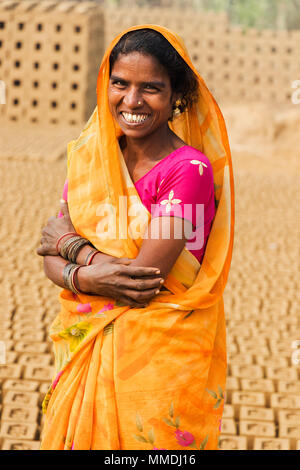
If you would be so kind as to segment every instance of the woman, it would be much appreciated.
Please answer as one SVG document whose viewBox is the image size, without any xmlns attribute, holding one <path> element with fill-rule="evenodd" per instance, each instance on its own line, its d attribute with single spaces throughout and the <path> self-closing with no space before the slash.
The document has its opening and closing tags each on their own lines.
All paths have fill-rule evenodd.
<svg viewBox="0 0 300 470">
<path fill-rule="evenodd" d="M 49 218 L 38 253 L 43 256 L 46 275 L 63 289 L 60 294 L 61 311 L 51 326 L 50 334 L 54 344 L 56 367 L 55 377 L 43 404 L 46 417 L 40 449 L 181 449 L 186 448 L 217 449 L 220 430 L 226 377 L 225 321 L 222 295 L 226 284 L 232 255 L 234 220 L 234 199 L 232 165 L 224 121 L 218 106 L 191 62 L 179 37 L 161 26 L 143 25 L 131 28 L 117 37 L 106 51 L 99 72 L 97 87 L 97 107 L 78 139 L 68 144 L 68 179 L 63 192 L 69 203 L 62 203 L 62 218 Z M 195 215 L 190 206 L 204 209 Z"/>
</svg>

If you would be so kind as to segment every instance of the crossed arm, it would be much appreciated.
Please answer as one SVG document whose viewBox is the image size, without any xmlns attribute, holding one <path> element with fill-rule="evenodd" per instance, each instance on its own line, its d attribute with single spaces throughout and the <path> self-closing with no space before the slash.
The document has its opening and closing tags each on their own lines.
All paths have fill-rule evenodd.
<svg viewBox="0 0 300 470">
<path fill-rule="evenodd" d="M 158 292 L 171 269 L 183 249 L 188 238 L 191 230 L 191 225 L 188 221 L 175 217 L 159 217 L 152 220 L 148 228 L 148 236 L 144 240 L 138 255 L 135 259 L 117 258 L 101 253 L 95 255 L 90 266 L 85 266 L 85 260 L 92 247 L 83 245 L 77 257 L 76 263 L 82 265 L 77 274 L 77 283 L 80 291 L 94 295 L 108 296 L 121 301 L 133 307 L 142 307 L 148 304 Z M 62 258 L 56 248 L 57 240 L 65 233 L 75 231 L 70 218 L 67 203 L 62 203 L 62 218 L 51 217 L 42 232 L 41 246 L 37 250 L 38 255 L 44 256 L 44 270 L 47 277 L 58 286 L 65 287 L 62 274 L 64 266 L 70 262 Z M 166 231 L 168 225 L 170 235 L 167 239 L 162 236 Z M 174 238 L 177 233 L 182 233 L 182 238 Z M 64 237 L 63 243 L 68 238 Z"/>
</svg>

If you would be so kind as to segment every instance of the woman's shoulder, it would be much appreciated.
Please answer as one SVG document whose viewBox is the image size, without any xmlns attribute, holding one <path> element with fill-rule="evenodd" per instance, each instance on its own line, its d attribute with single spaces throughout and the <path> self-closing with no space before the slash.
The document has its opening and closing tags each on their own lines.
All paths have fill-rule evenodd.
<svg viewBox="0 0 300 470">
<path fill-rule="evenodd" d="M 168 173 L 172 174 L 179 171 L 192 170 L 200 167 L 200 172 L 202 175 L 205 168 L 207 173 L 213 174 L 212 166 L 210 161 L 208 157 L 204 153 L 197 149 L 189 145 L 185 145 L 174 151 L 170 156 L 171 157 L 169 161 L 171 164 L 168 165 L 169 169 Z"/>
</svg>

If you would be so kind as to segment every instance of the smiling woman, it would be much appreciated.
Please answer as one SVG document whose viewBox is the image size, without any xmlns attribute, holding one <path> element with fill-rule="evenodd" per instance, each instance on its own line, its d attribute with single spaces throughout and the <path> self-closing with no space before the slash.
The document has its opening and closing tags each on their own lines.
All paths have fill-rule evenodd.
<svg viewBox="0 0 300 470">
<path fill-rule="evenodd" d="M 97 107 L 78 139 L 68 144 L 68 178 L 65 184 L 60 218 L 51 217 L 44 229 L 38 254 L 44 257 L 44 270 L 49 279 L 63 288 L 59 296 L 61 311 L 51 326 L 50 335 L 54 343 L 56 374 L 42 406 L 46 416 L 41 449 L 199 449 L 217 449 L 225 395 L 226 365 L 225 322 L 222 296 L 228 276 L 232 253 L 234 224 L 234 189 L 230 151 L 223 117 L 214 99 L 193 66 L 179 37 L 165 28 L 151 25 L 132 27 L 117 37 L 107 50 L 100 67 L 97 86 Z M 133 225 L 140 228 L 134 236 Z"/>
</svg>

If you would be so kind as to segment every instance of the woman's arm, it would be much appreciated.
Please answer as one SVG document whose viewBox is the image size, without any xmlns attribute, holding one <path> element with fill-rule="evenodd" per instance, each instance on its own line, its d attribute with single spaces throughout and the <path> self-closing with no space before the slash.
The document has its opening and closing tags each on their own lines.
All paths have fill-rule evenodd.
<svg viewBox="0 0 300 470">
<path fill-rule="evenodd" d="M 106 297 L 111 297 L 133 307 L 145 307 L 157 292 L 158 293 L 163 281 L 158 272 L 157 268 L 149 267 L 133 267 L 129 265 L 132 260 L 121 259 L 88 266 L 82 266 L 77 272 L 76 284 L 78 289 L 82 292 L 92 295 L 98 295 Z M 63 277 L 63 270 L 68 261 L 59 256 L 51 256 L 44 256 L 44 270 L 47 277 L 58 286 L 65 288 Z"/>
<path fill-rule="evenodd" d="M 130 266 L 153 266 L 159 269 L 163 278 L 165 279 L 171 270 L 178 257 L 184 248 L 186 241 L 189 239 L 192 232 L 192 224 L 187 220 L 176 217 L 170 217 L 164 216 L 152 219 L 150 223 L 147 235 L 144 240 L 138 255 L 132 262 Z M 169 233 L 168 238 L 164 235 Z"/>
</svg>

